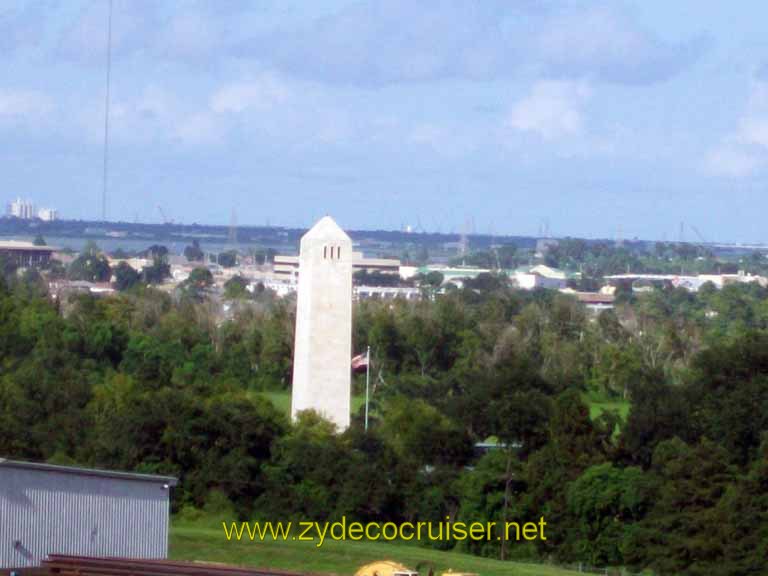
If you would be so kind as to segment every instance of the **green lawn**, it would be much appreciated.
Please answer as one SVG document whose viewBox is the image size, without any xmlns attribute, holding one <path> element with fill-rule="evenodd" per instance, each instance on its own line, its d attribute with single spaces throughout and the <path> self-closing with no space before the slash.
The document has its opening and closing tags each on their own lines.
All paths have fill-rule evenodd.
<svg viewBox="0 0 768 576">
<path fill-rule="evenodd" d="M 629 401 L 598 398 L 592 397 L 585 395 L 584 400 L 589 405 L 590 413 L 590 417 L 594 419 L 604 412 L 610 410 L 618 412 L 619 415 L 623 421 L 626 421 L 629 411 L 630 405 Z"/>
<path fill-rule="evenodd" d="M 372 561 L 385 559 L 397 561 L 412 569 L 421 563 L 431 563 L 439 574 L 446 570 L 474 572 L 482 576 L 568 576 L 576 572 L 543 565 L 500 561 L 454 552 L 441 552 L 418 546 L 395 543 L 336 541 L 326 540 L 319 549 L 313 542 L 282 541 L 242 542 L 227 541 L 222 528 L 217 529 L 173 522 L 170 535 L 170 558 L 180 560 L 192 560 L 216 562 L 238 565 L 347 576 L 352 576 L 359 567 Z"/>
<path fill-rule="evenodd" d="M 263 391 L 253 393 L 270 400 L 277 409 L 287 415 L 290 415 L 291 405 L 291 393 L 288 391 Z M 364 396 L 353 396 L 351 400 L 351 410 L 352 414 L 356 414 L 365 401 Z"/>
</svg>

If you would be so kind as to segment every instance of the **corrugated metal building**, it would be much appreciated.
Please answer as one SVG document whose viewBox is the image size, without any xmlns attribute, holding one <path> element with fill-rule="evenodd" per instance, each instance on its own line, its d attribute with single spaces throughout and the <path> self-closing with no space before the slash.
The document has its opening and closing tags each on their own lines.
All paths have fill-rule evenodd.
<svg viewBox="0 0 768 576">
<path fill-rule="evenodd" d="M 98 470 L 6 460 L 0 459 L 0 567 L 36 566 L 49 553 L 76 555 L 161 559 L 167 557 L 169 516 L 169 489 L 176 484 L 176 479 L 169 477 Z"/>
</svg>

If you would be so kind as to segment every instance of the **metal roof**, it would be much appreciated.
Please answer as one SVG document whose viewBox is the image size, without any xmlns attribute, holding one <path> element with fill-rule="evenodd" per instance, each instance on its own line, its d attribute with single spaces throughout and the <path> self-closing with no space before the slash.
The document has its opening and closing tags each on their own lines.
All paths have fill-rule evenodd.
<svg viewBox="0 0 768 576">
<path fill-rule="evenodd" d="M 58 250 L 58 248 L 54 246 L 43 245 L 42 247 L 29 242 L 13 240 L 0 240 L 0 250 L 17 250 L 35 252 L 54 252 Z"/>
<path fill-rule="evenodd" d="M 101 477 L 166 484 L 170 487 L 176 486 L 178 481 L 175 477 L 127 472 L 57 465 L 45 463 L 40 463 L 11 460 L 0 458 L 0 469 L 5 468 L 25 469 L 29 470 L 45 472 L 52 472 L 76 475 Z"/>
</svg>

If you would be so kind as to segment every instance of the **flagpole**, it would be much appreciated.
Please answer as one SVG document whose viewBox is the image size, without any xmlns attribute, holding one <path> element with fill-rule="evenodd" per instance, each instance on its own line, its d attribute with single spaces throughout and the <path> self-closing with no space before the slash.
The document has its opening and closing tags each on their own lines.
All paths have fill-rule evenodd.
<svg viewBox="0 0 768 576">
<path fill-rule="evenodd" d="M 370 346 L 367 347 L 366 364 L 366 387 L 365 410 L 365 431 L 369 430 L 368 429 L 369 399 L 369 387 L 370 365 Z"/>
</svg>

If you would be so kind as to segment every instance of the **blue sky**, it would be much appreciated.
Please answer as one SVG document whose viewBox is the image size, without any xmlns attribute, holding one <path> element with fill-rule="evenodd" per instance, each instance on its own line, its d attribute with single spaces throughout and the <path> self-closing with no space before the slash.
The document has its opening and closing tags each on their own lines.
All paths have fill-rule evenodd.
<svg viewBox="0 0 768 576">
<path fill-rule="evenodd" d="M 764 35 L 768 6 L 760 2 L 646 1 L 642 2 L 337 0 L 327 2 L 218 0 L 114 0 L 109 220 L 160 221 L 158 205 L 175 221 L 227 224 L 234 210 L 238 223 L 307 226 L 327 212 L 348 228 L 398 228 L 409 225 L 442 232 L 461 231 L 468 221 L 476 233 L 536 234 L 545 222 L 554 235 L 676 240 L 681 220 L 711 241 L 768 241 L 764 215 L 768 207 L 768 38 Z M 0 194 L 3 202 L 19 195 L 56 208 L 67 218 L 97 218 L 100 197 L 107 0 L 8 0 L 0 4 Z"/>
</svg>

